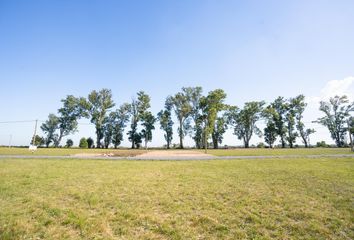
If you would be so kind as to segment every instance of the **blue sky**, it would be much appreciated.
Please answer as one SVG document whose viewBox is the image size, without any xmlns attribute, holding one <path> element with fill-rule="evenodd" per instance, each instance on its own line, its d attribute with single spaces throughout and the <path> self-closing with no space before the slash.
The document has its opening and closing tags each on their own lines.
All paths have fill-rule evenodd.
<svg viewBox="0 0 354 240">
<path fill-rule="evenodd" d="M 38 119 L 46 119 L 47 115 L 60 107 L 60 100 L 67 95 L 86 96 L 92 89 L 111 88 L 117 105 L 131 100 L 137 91 L 144 90 L 152 96 L 152 112 L 157 113 L 163 106 L 165 96 L 176 93 L 182 86 L 203 86 L 205 93 L 216 88 L 223 88 L 228 94 L 227 103 L 241 106 L 245 101 L 260 100 L 271 101 L 278 96 L 292 97 L 302 93 L 307 97 L 310 105 L 306 115 L 306 121 L 319 130 L 313 139 L 330 141 L 329 134 L 325 129 L 309 123 L 319 116 L 317 101 L 327 98 L 331 95 L 344 93 L 352 96 L 354 92 L 354 35 L 354 2 L 350 0 L 328 1 L 323 0 L 301 1 L 171 1 L 34 1 L 0 0 L 0 54 L 1 110 L 0 121 Z M 27 144 L 33 133 L 33 123 L 0 124 L 0 144 L 8 144 L 10 134 L 14 144 Z M 94 136 L 93 126 L 80 125 L 79 132 L 72 137 L 77 144 L 81 136 Z M 241 144 L 229 130 L 225 138 L 225 145 Z M 156 130 L 152 145 L 157 146 L 163 144 L 163 134 Z M 79 122 L 89 122 L 85 118 Z M 173 142 L 177 142 L 177 134 Z M 255 137 L 254 142 L 260 141 Z"/>
</svg>

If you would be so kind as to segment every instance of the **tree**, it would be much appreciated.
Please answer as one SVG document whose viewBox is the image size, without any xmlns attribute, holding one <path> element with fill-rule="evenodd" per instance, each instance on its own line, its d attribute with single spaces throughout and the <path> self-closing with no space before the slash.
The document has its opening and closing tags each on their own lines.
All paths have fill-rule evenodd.
<svg viewBox="0 0 354 240">
<path fill-rule="evenodd" d="M 141 136 L 144 140 L 145 145 L 145 149 L 147 149 L 147 143 L 152 140 L 152 130 L 156 129 L 155 128 L 154 125 L 156 121 L 156 119 L 152 114 L 152 113 L 148 111 L 144 113 L 141 118 L 143 128 L 141 132 Z"/>
<path fill-rule="evenodd" d="M 203 139 L 204 139 L 203 143 L 205 151 L 207 151 L 208 144 L 208 140 L 210 136 L 210 134 L 212 134 L 214 130 L 217 118 L 219 112 L 225 109 L 226 105 L 225 106 L 224 101 L 226 98 L 226 93 L 221 89 L 215 89 L 217 90 L 210 91 L 206 97 L 202 97 L 200 101 L 200 105 L 202 113 L 201 117 L 199 118 L 202 120 L 203 124 Z"/>
<path fill-rule="evenodd" d="M 88 139 L 87 137 L 88 148 L 92 148 L 94 143 L 94 141 L 90 136 Z"/>
<path fill-rule="evenodd" d="M 39 136 L 40 135 L 36 135 L 33 142 L 33 138 L 32 137 L 31 143 L 32 143 L 36 146 L 43 146 L 41 145 L 45 144 L 45 140 L 44 138 Z"/>
<path fill-rule="evenodd" d="M 220 144 L 221 144 L 223 139 L 223 135 L 226 131 L 228 127 L 227 122 L 227 116 L 225 115 L 222 116 L 217 118 L 215 124 L 212 134 L 212 140 L 214 149 L 218 149 L 219 145 Z"/>
<path fill-rule="evenodd" d="M 273 148 L 278 135 L 278 131 L 275 123 L 275 119 L 274 117 L 276 114 L 276 112 L 274 108 L 270 105 L 269 105 L 263 110 L 262 115 L 262 116 L 266 121 L 266 126 L 264 129 L 264 137 L 265 141 L 269 146 L 269 148 Z"/>
<path fill-rule="evenodd" d="M 270 105 L 273 110 L 274 108 L 273 115 L 273 120 L 277 130 L 277 135 L 280 137 L 282 148 L 285 148 L 286 144 L 286 136 L 287 130 L 285 124 L 285 115 L 287 111 L 286 101 L 283 97 L 279 97 Z"/>
<path fill-rule="evenodd" d="M 295 129 L 295 116 L 296 112 L 294 106 L 294 104 L 292 100 L 289 101 L 291 102 L 286 102 L 285 105 L 286 109 L 285 120 L 287 130 L 286 132 L 287 136 L 284 138 L 288 141 L 289 145 L 290 149 L 291 147 L 292 149 L 298 135 Z"/>
<path fill-rule="evenodd" d="M 113 132 L 115 119 L 115 115 L 114 112 L 111 112 L 108 117 L 105 118 L 103 126 L 103 133 L 104 137 L 103 138 L 103 142 L 104 148 L 108 148 L 112 141 Z"/>
<path fill-rule="evenodd" d="M 114 113 L 114 123 L 112 135 L 112 142 L 114 146 L 114 148 L 116 148 L 120 145 L 123 140 L 123 133 L 126 126 L 126 124 L 129 120 L 130 114 L 130 109 L 131 105 L 127 103 L 123 103 Z"/>
<path fill-rule="evenodd" d="M 274 122 L 268 122 L 266 128 L 264 130 L 264 137 L 265 141 L 269 146 L 269 148 L 273 148 L 274 144 L 274 143 L 276 140 L 277 134 L 277 130 L 275 125 Z"/>
<path fill-rule="evenodd" d="M 66 147 L 69 148 L 73 146 L 73 144 L 74 144 L 72 139 L 68 139 L 66 142 Z"/>
<path fill-rule="evenodd" d="M 58 128 L 59 122 L 59 120 L 57 116 L 53 114 L 49 114 L 48 119 L 41 125 L 41 129 L 46 135 L 45 140 L 45 144 L 48 149 L 49 145 L 49 144 L 53 142 L 57 145 L 56 143 L 58 139 L 58 135 L 55 133 Z"/>
<path fill-rule="evenodd" d="M 132 142 L 132 148 L 133 150 L 136 146 L 136 145 L 141 143 L 141 135 L 137 132 L 138 130 L 138 124 L 142 117 L 150 106 L 150 97 L 143 91 L 141 91 L 137 93 L 138 97 L 137 99 L 133 99 L 131 105 L 130 104 L 131 125 L 131 129 L 128 133 L 129 137 L 128 139 Z"/>
<path fill-rule="evenodd" d="M 304 112 L 307 105 L 307 103 L 305 103 L 305 97 L 304 95 L 300 95 L 290 100 L 291 104 L 292 104 L 295 111 L 296 127 L 304 144 L 306 148 L 310 145 L 310 140 L 309 136 L 315 132 L 315 130 L 313 129 L 307 129 L 306 130 L 305 125 L 302 120 L 303 118 L 303 112 Z"/>
<path fill-rule="evenodd" d="M 200 102 L 202 97 L 202 87 L 184 87 L 183 86 L 182 91 L 186 96 L 189 102 L 190 108 L 191 106 L 191 111 L 190 116 L 194 123 L 193 130 L 194 134 L 192 137 L 195 142 L 196 146 L 196 148 L 200 149 L 202 147 L 202 143 L 203 139 L 202 138 L 202 134 L 203 130 L 201 124 L 200 117 L 202 113 L 201 112 Z"/>
<path fill-rule="evenodd" d="M 80 140 L 79 147 L 82 148 L 88 148 L 88 143 L 86 139 L 87 138 L 81 138 Z"/>
<path fill-rule="evenodd" d="M 249 148 L 249 143 L 253 133 L 261 137 L 261 132 L 257 126 L 256 127 L 256 122 L 261 118 L 264 102 L 262 101 L 258 102 L 254 101 L 245 103 L 244 108 L 240 110 L 236 107 L 231 107 L 231 108 L 228 114 L 230 123 L 234 128 L 234 133 L 238 138 L 243 140 L 245 148 Z"/>
<path fill-rule="evenodd" d="M 354 142 L 353 138 L 354 140 L 354 118 L 352 115 L 348 120 L 348 132 L 350 141 L 351 151 L 354 151 L 353 140 Z"/>
<path fill-rule="evenodd" d="M 160 129 L 164 131 L 164 137 L 167 143 L 167 149 L 170 149 L 170 147 L 173 137 L 173 126 L 174 122 L 172 120 L 172 114 L 171 112 L 172 108 L 171 104 L 167 101 L 165 103 L 165 109 L 160 111 L 157 116 L 158 120 L 160 123 Z"/>
<path fill-rule="evenodd" d="M 77 121 L 80 117 L 85 116 L 85 112 L 82 108 L 81 105 L 82 101 L 86 101 L 85 100 L 84 98 L 77 98 L 72 95 L 68 95 L 66 98 L 61 100 L 62 104 L 63 102 L 63 107 L 58 110 L 59 117 L 58 118 L 59 124 L 58 129 L 59 127 L 59 132 L 58 139 L 55 145 L 57 148 L 60 143 L 62 138 L 63 137 L 68 136 L 68 135 L 77 131 L 77 125 L 78 125 Z"/>
<path fill-rule="evenodd" d="M 190 128 L 190 123 L 189 118 L 192 113 L 192 107 L 190 103 L 189 95 L 186 92 L 186 88 L 182 88 L 182 91 L 177 93 L 173 96 L 168 97 L 167 102 L 168 100 L 171 104 L 173 108 L 177 118 L 179 126 L 178 128 L 179 142 L 180 142 L 179 146 L 182 150 L 184 148 L 183 143 L 184 136 L 187 134 Z"/>
<path fill-rule="evenodd" d="M 96 141 L 96 146 L 97 148 L 101 148 L 101 141 L 104 136 L 104 123 L 106 119 L 107 115 L 111 108 L 115 106 L 115 105 L 112 99 L 112 95 L 111 90 L 107 89 L 103 89 L 99 91 L 98 92 L 94 90 L 88 96 L 88 100 L 84 105 L 91 119 L 91 123 L 95 124 L 97 140 Z"/>
<path fill-rule="evenodd" d="M 345 137 L 347 129 L 347 120 L 350 115 L 354 110 L 354 102 L 350 103 L 348 99 L 345 95 L 343 96 L 337 96 L 330 98 L 329 102 L 321 101 L 319 109 L 326 115 L 314 121 L 321 124 L 327 127 L 330 133 L 332 138 L 335 142 L 338 147 L 343 147 L 345 144 Z"/>
</svg>

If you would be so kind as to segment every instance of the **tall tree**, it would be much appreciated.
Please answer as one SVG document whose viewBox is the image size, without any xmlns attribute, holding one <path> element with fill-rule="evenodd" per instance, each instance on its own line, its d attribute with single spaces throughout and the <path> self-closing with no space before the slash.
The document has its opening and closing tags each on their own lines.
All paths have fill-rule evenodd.
<svg viewBox="0 0 354 240">
<path fill-rule="evenodd" d="M 193 129 L 193 135 L 192 137 L 195 142 L 196 146 L 199 150 L 202 146 L 202 132 L 203 130 L 201 124 L 200 118 L 201 114 L 201 110 L 200 101 L 202 97 L 202 87 L 183 87 L 181 92 L 184 92 L 187 97 L 188 100 L 191 107 L 191 111 L 190 116 L 193 121 L 194 124 Z"/>
<path fill-rule="evenodd" d="M 329 102 L 321 101 L 319 110 L 323 112 L 325 116 L 318 118 L 316 122 L 321 124 L 327 127 L 330 133 L 332 138 L 336 142 L 337 147 L 343 147 L 345 144 L 345 137 L 347 129 L 347 121 L 351 114 L 354 110 L 354 102 L 350 103 L 348 99 L 345 95 L 343 96 L 337 96 L 330 98 Z"/>
<path fill-rule="evenodd" d="M 174 122 L 172 120 L 172 111 L 171 113 L 172 108 L 171 103 L 168 101 L 166 101 L 165 104 L 165 109 L 160 111 L 157 116 L 160 123 L 160 129 L 164 131 L 164 137 L 166 141 L 167 149 L 170 149 L 170 147 L 173 137 L 173 126 Z"/>
<path fill-rule="evenodd" d="M 276 112 L 272 105 L 268 105 L 263 111 L 262 113 L 262 117 L 266 120 L 266 126 L 264 129 L 264 137 L 265 141 L 269 146 L 269 148 L 273 148 L 278 135 L 278 132 L 276 127 L 274 115 L 275 117 L 276 113 Z"/>
<path fill-rule="evenodd" d="M 245 103 L 244 108 L 240 110 L 236 107 L 231 108 L 229 112 L 229 120 L 230 124 L 234 127 L 234 133 L 238 138 L 243 140 L 245 148 L 249 148 L 249 143 L 252 136 L 254 134 L 261 136 L 261 132 L 256 125 L 257 121 L 261 118 L 264 102 L 262 101 L 258 102 L 254 101 Z"/>
<path fill-rule="evenodd" d="M 204 139 L 203 143 L 205 151 L 207 151 L 208 144 L 208 140 L 210 136 L 213 132 L 216 124 L 217 116 L 218 118 L 218 113 L 222 111 L 226 108 L 226 104 L 225 106 L 224 101 L 226 98 L 226 93 L 221 89 L 215 89 L 217 90 L 210 91 L 206 97 L 202 97 L 200 101 L 200 104 L 202 112 L 201 118 L 203 123 L 204 128 L 203 129 L 203 139 Z"/>
<path fill-rule="evenodd" d="M 145 145 L 145 149 L 147 149 L 147 143 L 151 141 L 152 139 L 152 130 L 156 129 L 155 128 L 154 125 L 156 121 L 156 119 L 150 111 L 146 111 L 142 116 L 141 118 L 142 120 L 142 124 L 143 128 L 141 132 L 141 136 L 144 140 Z"/>
<path fill-rule="evenodd" d="M 150 96 L 145 93 L 144 91 L 141 91 L 137 93 L 138 97 L 137 99 L 134 98 L 130 106 L 131 122 L 131 129 L 128 133 L 129 137 L 129 139 L 132 143 L 132 146 L 133 150 L 136 146 L 136 145 L 141 143 L 141 136 L 138 132 L 138 124 L 142 117 L 150 106 Z"/>
<path fill-rule="evenodd" d="M 309 146 L 310 142 L 310 135 L 314 133 L 316 131 L 313 129 L 306 129 L 303 120 L 303 114 L 307 105 L 305 101 L 305 96 L 303 95 L 298 95 L 297 97 L 290 99 L 290 101 L 295 111 L 296 127 L 303 142 L 306 148 Z"/>
<path fill-rule="evenodd" d="M 110 114 L 105 118 L 103 126 L 103 136 L 104 134 L 103 140 L 104 148 L 108 148 L 112 141 L 113 134 L 115 121 L 115 116 L 114 112 L 110 112 Z"/>
<path fill-rule="evenodd" d="M 182 91 L 177 93 L 173 96 L 168 97 L 168 101 L 171 103 L 177 118 L 179 126 L 178 128 L 179 142 L 180 142 L 179 147 L 183 149 L 184 148 L 183 143 L 184 136 L 186 135 L 190 128 L 190 124 L 189 119 L 192 113 L 192 107 L 189 100 L 189 95 L 187 94 L 185 89 L 182 89 Z"/>
<path fill-rule="evenodd" d="M 46 135 L 45 140 L 45 144 L 47 148 L 49 147 L 50 143 L 54 142 L 55 146 L 56 144 L 57 146 L 58 136 L 55 132 L 57 131 L 59 123 L 59 121 L 58 117 L 54 114 L 49 114 L 48 119 L 41 125 L 41 129 Z"/>
<path fill-rule="evenodd" d="M 354 151 L 354 142 L 353 144 L 354 138 L 354 118 L 352 115 L 350 118 L 349 116 L 348 123 L 348 131 L 350 142 L 351 151 Z"/>
<path fill-rule="evenodd" d="M 123 140 L 123 133 L 126 126 L 126 124 L 129 120 L 130 114 L 130 109 L 131 105 L 127 103 L 123 103 L 114 113 L 114 124 L 113 129 L 112 142 L 114 146 L 114 148 L 116 148 L 120 145 Z"/>
<path fill-rule="evenodd" d="M 99 91 L 98 92 L 94 90 L 88 96 L 88 101 L 85 105 L 85 107 L 89 114 L 91 119 L 91 123 L 95 124 L 97 140 L 96 141 L 96 146 L 97 148 L 101 148 L 101 141 L 104 136 L 104 123 L 106 119 L 107 115 L 111 108 L 113 108 L 115 105 L 112 99 L 112 94 L 110 89 L 103 89 Z"/>
<path fill-rule="evenodd" d="M 272 104 L 271 102 L 271 106 L 274 110 L 273 115 L 273 120 L 275 124 L 277 131 L 277 135 L 280 137 L 282 148 L 285 148 L 286 144 L 286 137 L 287 129 L 285 125 L 286 112 L 287 112 L 286 100 L 282 97 L 278 97 Z"/>
<path fill-rule="evenodd" d="M 295 119 L 296 111 L 294 107 L 294 104 L 291 99 L 290 101 L 285 103 L 286 109 L 285 119 L 286 129 L 287 127 L 286 135 L 287 135 L 285 139 L 286 139 L 289 144 L 289 147 L 292 148 L 295 142 L 297 137 L 298 137 L 298 133 L 296 132 L 295 125 Z"/>
<path fill-rule="evenodd" d="M 273 148 L 274 147 L 274 143 L 276 140 L 277 134 L 277 130 L 274 122 L 270 121 L 271 122 L 268 122 L 265 129 L 264 130 L 264 137 L 265 141 L 269 146 L 269 148 Z"/>
<path fill-rule="evenodd" d="M 68 95 L 66 98 L 61 100 L 63 104 L 63 106 L 58 110 L 59 132 L 58 140 L 55 145 L 57 148 L 60 143 L 62 138 L 77 131 L 77 125 L 78 125 L 77 121 L 80 117 L 85 116 L 85 111 L 81 108 L 81 104 L 84 99 L 82 98 L 77 98 L 72 95 Z"/>
<path fill-rule="evenodd" d="M 212 140 L 214 149 L 218 149 L 219 148 L 219 144 L 221 144 L 223 139 L 223 135 L 226 131 L 228 127 L 227 122 L 227 116 L 225 115 L 222 116 L 217 118 L 215 124 L 212 134 Z"/>
</svg>

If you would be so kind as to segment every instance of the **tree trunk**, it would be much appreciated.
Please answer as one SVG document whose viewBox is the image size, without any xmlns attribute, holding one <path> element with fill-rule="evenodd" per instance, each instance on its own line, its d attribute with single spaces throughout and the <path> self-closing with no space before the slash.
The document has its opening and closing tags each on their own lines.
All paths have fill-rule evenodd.
<svg viewBox="0 0 354 240">
<path fill-rule="evenodd" d="M 354 150 L 353 141 L 352 134 L 350 130 L 350 125 L 348 120 L 348 130 L 350 142 L 351 149 L 352 153 Z"/>
<path fill-rule="evenodd" d="M 183 145 L 183 124 L 181 119 L 179 122 L 180 125 L 179 130 L 180 145 L 180 148 L 183 149 L 184 148 Z"/>
<path fill-rule="evenodd" d="M 283 136 L 281 136 L 281 140 L 282 148 L 286 148 L 285 147 L 286 144 Z"/>
<path fill-rule="evenodd" d="M 244 144 L 245 148 L 249 148 L 249 140 L 248 140 L 244 138 Z"/>
</svg>

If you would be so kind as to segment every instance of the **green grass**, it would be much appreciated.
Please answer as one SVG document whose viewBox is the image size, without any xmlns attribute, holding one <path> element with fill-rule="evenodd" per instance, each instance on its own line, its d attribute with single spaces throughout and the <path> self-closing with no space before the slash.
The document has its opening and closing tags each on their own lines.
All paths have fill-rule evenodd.
<svg viewBox="0 0 354 240">
<path fill-rule="evenodd" d="M 337 154 L 354 154 L 354 152 L 351 152 L 350 148 L 296 148 L 292 149 L 288 148 L 283 149 L 279 148 L 275 149 L 259 148 L 251 148 L 247 149 L 241 148 L 239 149 L 209 149 L 207 153 L 217 156 L 268 156 L 273 155 L 277 156 L 296 155 L 314 155 Z"/>
<path fill-rule="evenodd" d="M 353 225 L 354 163 L 353 158 L 320 158 L 318 159 L 290 159 L 193 161 L 109 161 L 87 160 L 0 160 L 0 239 L 354 239 Z"/>
<path fill-rule="evenodd" d="M 216 149 L 218 150 L 210 149 L 209 148 L 208 153 L 216 156 L 254 156 L 285 155 L 310 155 L 333 154 L 354 154 L 354 152 L 351 152 L 349 148 L 313 148 L 279 149 L 261 149 L 255 148 L 245 149 L 239 148 L 241 149 Z M 76 154 L 88 153 L 91 154 L 97 154 L 112 153 L 116 156 L 121 156 L 123 157 L 139 155 L 148 151 L 141 149 L 90 149 L 68 148 L 40 148 L 35 152 L 33 153 L 28 150 L 28 148 L 14 148 L 0 147 L 0 155 L 29 155 L 62 156 L 68 156 Z M 151 149 L 150 151 L 156 151 L 156 149 Z M 189 151 L 189 149 L 185 149 L 184 151 Z M 200 150 L 198 151 L 204 152 L 204 150 Z"/>
<path fill-rule="evenodd" d="M 91 149 L 69 148 L 39 148 L 33 153 L 27 148 L 15 148 L 1 147 L 0 150 L 0 155 L 32 155 L 59 156 L 70 156 L 70 155 L 86 153 L 93 154 L 97 154 L 112 153 L 116 156 L 123 156 L 123 157 L 139 155 L 147 151 L 143 150 L 141 150 L 135 149 L 134 150 L 128 149 Z"/>
</svg>

